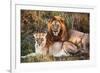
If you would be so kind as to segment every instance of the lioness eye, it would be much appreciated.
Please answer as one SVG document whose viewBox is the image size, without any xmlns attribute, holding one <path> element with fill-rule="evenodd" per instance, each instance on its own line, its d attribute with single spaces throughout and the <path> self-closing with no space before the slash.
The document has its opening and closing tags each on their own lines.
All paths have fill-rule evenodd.
<svg viewBox="0 0 100 73">
<path fill-rule="evenodd" d="M 37 39 L 34 40 L 37 41 Z"/>
<path fill-rule="evenodd" d="M 41 40 L 44 41 L 43 37 Z"/>
</svg>

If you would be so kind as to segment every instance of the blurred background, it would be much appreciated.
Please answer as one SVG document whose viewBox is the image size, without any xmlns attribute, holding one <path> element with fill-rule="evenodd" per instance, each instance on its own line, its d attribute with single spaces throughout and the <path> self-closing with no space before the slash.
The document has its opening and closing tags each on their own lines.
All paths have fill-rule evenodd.
<svg viewBox="0 0 100 73">
<path fill-rule="evenodd" d="M 34 41 L 33 33 L 37 31 L 40 31 L 47 30 L 47 26 L 48 20 L 54 16 L 62 16 L 60 17 L 64 18 L 65 22 L 65 25 L 67 25 L 69 29 L 74 29 L 85 33 L 89 33 L 89 15 L 90 15 L 89 13 L 85 13 L 71 12 L 67 12 L 51 11 L 42 11 L 26 10 L 21 10 L 20 14 L 21 12 L 21 56 L 23 56 L 33 52 L 35 52 Z"/>
</svg>

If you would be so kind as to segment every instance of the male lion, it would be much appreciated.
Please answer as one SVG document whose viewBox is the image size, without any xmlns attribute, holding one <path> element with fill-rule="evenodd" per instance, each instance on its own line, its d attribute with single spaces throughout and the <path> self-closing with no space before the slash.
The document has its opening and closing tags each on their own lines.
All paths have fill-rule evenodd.
<svg viewBox="0 0 100 73">
<path fill-rule="evenodd" d="M 88 54 L 89 50 L 89 34 L 88 33 L 84 33 L 76 30 L 71 30 L 69 31 L 70 37 L 68 41 L 73 43 L 74 44 L 75 44 L 80 48 L 81 52 L 87 52 Z"/>
<path fill-rule="evenodd" d="M 55 17 L 52 17 L 48 23 L 48 32 L 47 37 L 48 45 L 50 45 L 56 42 L 63 42 L 68 40 L 68 29 L 66 25 L 65 27 L 64 19 L 62 17 L 58 16 L 53 16 Z"/>
</svg>

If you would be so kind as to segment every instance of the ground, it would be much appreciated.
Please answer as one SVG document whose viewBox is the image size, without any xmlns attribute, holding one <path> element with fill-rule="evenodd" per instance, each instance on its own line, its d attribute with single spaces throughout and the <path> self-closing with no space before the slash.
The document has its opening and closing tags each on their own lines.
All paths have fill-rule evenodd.
<svg viewBox="0 0 100 73">
<path fill-rule="evenodd" d="M 82 60 L 89 60 L 89 57 L 86 55 L 85 55 L 77 56 L 79 55 L 75 56 L 66 56 L 56 57 L 49 55 L 43 55 L 45 56 L 41 55 L 37 55 L 35 56 L 29 56 L 21 57 L 21 63 L 26 63 L 39 62 L 45 62 L 58 61 L 69 61 Z"/>
</svg>

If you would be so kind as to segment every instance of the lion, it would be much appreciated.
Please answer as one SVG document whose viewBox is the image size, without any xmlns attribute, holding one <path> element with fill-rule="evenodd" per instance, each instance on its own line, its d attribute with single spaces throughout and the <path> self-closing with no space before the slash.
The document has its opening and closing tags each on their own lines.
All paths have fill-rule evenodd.
<svg viewBox="0 0 100 73">
<path fill-rule="evenodd" d="M 55 16 L 51 18 L 48 22 L 48 32 L 47 37 L 48 45 L 50 45 L 54 43 L 55 42 L 63 42 L 68 40 L 68 35 L 69 37 L 68 32 L 67 24 L 65 27 L 64 19 L 62 17 L 58 16 Z"/>
<path fill-rule="evenodd" d="M 87 52 L 88 54 L 89 50 L 89 34 L 88 33 L 84 33 L 76 30 L 71 30 L 69 31 L 70 37 L 68 41 L 73 43 L 74 44 L 75 44 L 80 48 L 81 52 Z"/>
</svg>

